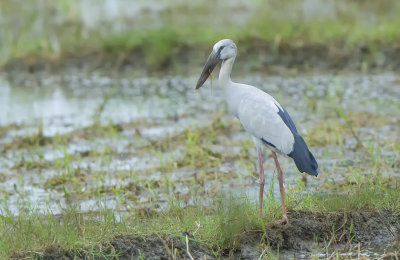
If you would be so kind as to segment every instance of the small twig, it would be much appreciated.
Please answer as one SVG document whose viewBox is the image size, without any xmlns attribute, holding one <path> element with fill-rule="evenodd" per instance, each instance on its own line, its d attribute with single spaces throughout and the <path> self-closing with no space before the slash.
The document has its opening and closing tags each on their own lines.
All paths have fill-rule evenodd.
<svg viewBox="0 0 400 260">
<path fill-rule="evenodd" d="M 194 230 L 193 235 L 195 235 L 198 230 L 199 230 L 201 226 L 201 222 L 199 221 L 195 221 L 195 223 L 197 227 L 195 231 Z"/>
<path fill-rule="evenodd" d="M 187 253 L 189 256 L 191 260 L 195 260 L 194 259 L 189 250 L 189 244 L 188 235 L 186 235 L 186 247 Z"/>
<path fill-rule="evenodd" d="M 174 242 L 172 239 L 171 244 L 171 252 L 173 252 L 172 257 L 172 259 L 176 259 L 176 250 L 174 250 Z"/>
<path fill-rule="evenodd" d="M 355 138 L 356 142 L 356 148 L 362 148 L 368 151 L 361 140 L 360 139 L 354 130 L 352 123 L 353 122 L 350 122 L 344 114 L 344 113 L 340 106 L 337 107 L 337 112 L 338 112 L 340 117 L 344 120 L 345 124 L 349 129 L 353 137 Z"/>
<path fill-rule="evenodd" d="M 163 244 L 165 249 L 166 249 L 167 253 L 172 257 L 170 258 L 173 258 L 174 260 L 173 255 L 166 242 L 159 234 L 156 234 Z"/>
<path fill-rule="evenodd" d="M 347 222 L 347 215 L 345 212 L 344 217 L 344 221 L 342 225 L 342 226 L 337 229 L 337 232 L 341 230 L 340 229 L 344 228 L 343 229 L 343 231 L 341 235 L 338 240 L 338 242 L 340 242 L 347 232 L 346 228 L 345 227 L 345 226 Z"/>
</svg>

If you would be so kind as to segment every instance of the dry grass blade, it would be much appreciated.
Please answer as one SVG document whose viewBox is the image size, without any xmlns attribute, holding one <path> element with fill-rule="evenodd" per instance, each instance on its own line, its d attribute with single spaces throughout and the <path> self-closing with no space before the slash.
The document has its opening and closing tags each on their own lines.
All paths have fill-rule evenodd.
<svg viewBox="0 0 400 260">
<path fill-rule="evenodd" d="M 189 244 L 188 235 L 186 235 L 186 247 L 187 253 L 189 256 L 191 260 L 195 260 L 194 259 L 190 252 L 189 248 Z"/>
</svg>

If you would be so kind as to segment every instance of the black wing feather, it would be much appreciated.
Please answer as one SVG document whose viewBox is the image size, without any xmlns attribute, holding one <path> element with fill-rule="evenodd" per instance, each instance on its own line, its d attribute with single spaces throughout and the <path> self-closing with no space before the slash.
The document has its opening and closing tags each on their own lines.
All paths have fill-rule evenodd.
<svg viewBox="0 0 400 260">
<path fill-rule="evenodd" d="M 281 108 L 277 105 L 278 110 L 279 108 L 278 114 L 293 134 L 294 138 L 294 143 L 292 151 L 287 155 L 293 159 L 297 167 L 300 172 L 305 172 L 311 175 L 316 176 L 318 175 L 318 164 L 313 155 L 309 150 L 307 145 L 301 136 L 298 134 L 297 129 L 293 121 L 290 116 L 285 109 Z"/>
</svg>

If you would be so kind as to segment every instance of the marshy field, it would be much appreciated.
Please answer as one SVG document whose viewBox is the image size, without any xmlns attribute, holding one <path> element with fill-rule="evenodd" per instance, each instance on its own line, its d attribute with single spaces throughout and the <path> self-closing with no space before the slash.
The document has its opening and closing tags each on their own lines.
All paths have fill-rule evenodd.
<svg viewBox="0 0 400 260">
<path fill-rule="evenodd" d="M 393 0 L 372 1 L 346 0 L 190 1 L 57 0 L 17 1 L 0 0 L 0 259 L 351 259 L 399 259 L 400 252 L 400 2 Z M 232 76 L 234 81 L 253 85 L 271 94 L 290 114 L 319 163 L 318 178 L 299 173 L 291 158 L 278 156 L 283 169 L 290 225 L 279 225 L 274 222 L 282 216 L 274 161 L 267 152 L 263 162 L 266 176 L 263 217 L 258 219 L 258 186 L 257 154 L 251 137 L 227 111 L 224 93 L 218 83 L 218 69 L 201 90 L 194 89 L 205 60 L 215 42 L 225 38 L 233 39 L 239 48 Z"/>
</svg>

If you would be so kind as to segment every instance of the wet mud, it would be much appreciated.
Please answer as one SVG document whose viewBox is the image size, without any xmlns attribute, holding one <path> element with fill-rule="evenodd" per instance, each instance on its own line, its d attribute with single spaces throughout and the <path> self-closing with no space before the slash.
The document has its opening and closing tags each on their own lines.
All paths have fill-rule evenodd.
<svg viewBox="0 0 400 260">
<path fill-rule="evenodd" d="M 369 247 L 380 248 L 381 253 L 386 249 L 390 248 L 395 242 L 400 240 L 400 217 L 386 211 L 372 211 L 341 213 L 318 213 L 306 211 L 298 211 L 288 214 L 291 222 L 289 225 L 280 225 L 274 224 L 267 226 L 266 231 L 265 238 L 263 239 L 264 232 L 249 232 L 242 240 L 239 248 L 235 255 L 247 258 L 255 258 L 261 255 L 263 247 L 269 246 L 273 249 L 278 250 L 281 256 L 299 258 L 303 258 L 318 254 L 330 252 L 336 249 L 342 252 L 352 252 L 355 254 L 363 252 Z M 357 252 L 359 244 L 361 247 L 360 252 Z M 263 246 L 258 244 L 262 240 Z"/>
<path fill-rule="evenodd" d="M 185 238 L 169 237 L 158 235 L 148 235 L 144 236 L 130 235 L 118 235 L 111 241 L 104 243 L 101 250 L 97 255 L 88 254 L 85 249 L 71 251 L 63 248 L 58 245 L 53 245 L 48 247 L 42 252 L 35 253 L 25 252 L 19 252 L 13 255 L 10 259 L 18 259 L 30 257 L 45 259 L 108 259 L 112 256 L 111 258 L 121 259 L 190 259 L 189 255 L 190 254 L 195 259 L 200 259 L 206 257 L 206 259 L 211 259 L 215 258 L 211 250 L 200 245 L 188 239 L 189 247 L 189 254 L 188 254 Z"/>
<path fill-rule="evenodd" d="M 243 233 L 239 243 L 235 248 L 225 248 L 217 249 L 208 248 L 201 243 L 193 240 L 190 234 L 179 234 L 175 236 L 168 236 L 156 234 L 150 235 L 140 235 L 122 234 L 115 237 L 110 241 L 105 242 L 95 250 L 99 253 L 89 255 L 85 249 L 71 251 L 56 245 L 50 245 L 42 251 L 17 252 L 10 259 L 19 259 L 29 257 L 37 257 L 41 259 L 107 259 L 111 256 L 120 259 L 190 259 L 189 253 L 194 259 L 257 259 L 261 256 L 265 256 L 266 249 L 275 256 L 286 258 L 299 258 L 324 257 L 334 250 L 347 257 L 368 256 L 369 249 L 375 248 L 374 256 L 384 257 L 388 251 L 399 250 L 400 232 L 400 216 L 387 211 L 366 211 L 342 213 L 318 213 L 307 211 L 294 211 L 289 214 L 290 225 L 267 224 L 265 231 L 257 230 L 249 230 Z M 188 236 L 188 247 L 185 241 Z"/>
</svg>

